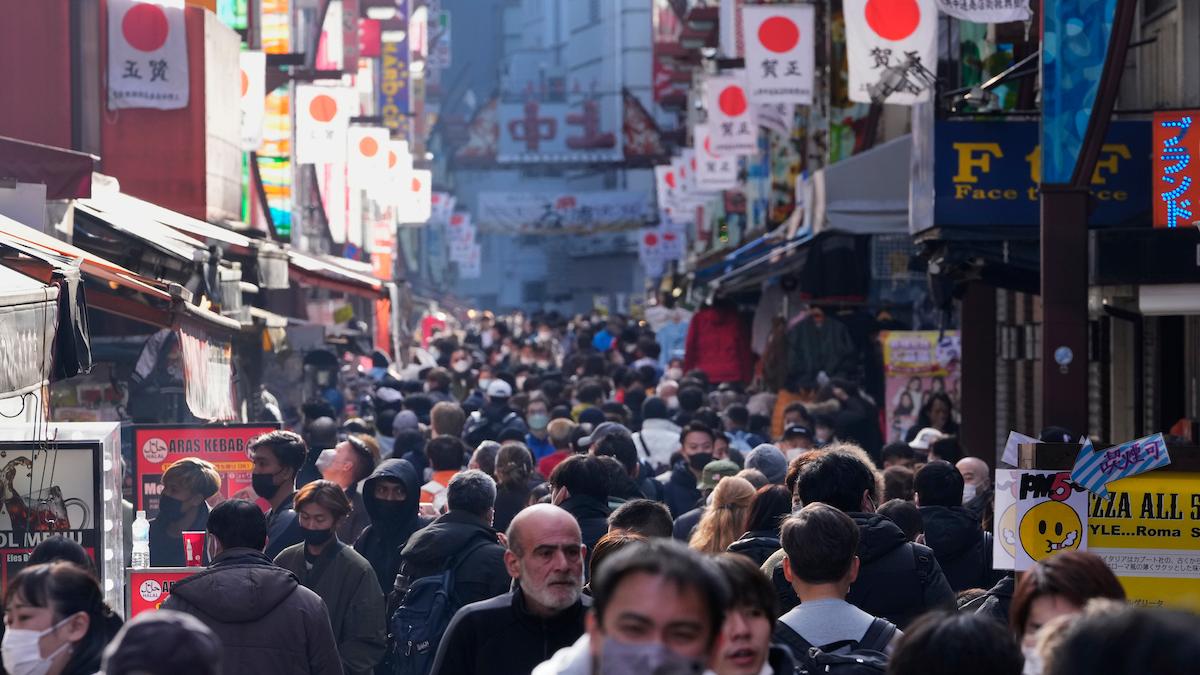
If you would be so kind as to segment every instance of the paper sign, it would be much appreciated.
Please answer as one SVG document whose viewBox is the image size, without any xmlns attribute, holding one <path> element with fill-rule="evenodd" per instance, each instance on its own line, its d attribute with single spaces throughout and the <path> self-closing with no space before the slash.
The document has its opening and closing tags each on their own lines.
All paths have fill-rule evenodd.
<svg viewBox="0 0 1200 675">
<path fill-rule="evenodd" d="M 1066 550 L 1087 550 L 1088 492 L 1070 483 L 1070 473 L 1065 471 L 1024 471 L 1019 472 L 1015 520 L 1019 543 L 1015 548 L 1015 568 L 1019 571 L 1028 571 L 1039 561 Z"/>
<path fill-rule="evenodd" d="M 1028 0 L 937 0 L 940 10 L 946 15 L 974 23 L 1004 23 L 1029 20 L 1031 14 Z"/>
<path fill-rule="evenodd" d="M 183 0 L 108 0 L 108 109 L 143 108 L 166 110 L 186 108 L 189 102 L 189 72 Z"/>
<path fill-rule="evenodd" d="M 1095 452 L 1090 441 L 1086 442 L 1078 455 L 1070 478 L 1079 485 L 1103 498 L 1109 493 L 1105 487 L 1108 483 L 1169 465 L 1171 460 L 1161 432 L 1151 436 L 1127 442 L 1100 452 Z"/>
<path fill-rule="evenodd" d="M 412 170 L 403 185 L 405 196 L 397 217 L 398 222 L 404 224 L 424 224 L 430 219 L 432 210 L 431 198 L 432 194 L 432 175 L 430 170 Z"/>
<path fill-rule="evenodd" d="M 995 471 L 993 518 L 993 569 L 1002 570 L 1012 570 L 1015 566 L 1016 549 L 1019 540 L 1016 524 L 1016 496 L 1021 470 L 999 469 Z"/>
<path fill-rule="evenodd" d="M 1010 431 L 1001 459 L 1002 463 L 1012 467 L 1017 466 L 1019 458 L 1019 445 L 1023 444 L 1040 443 L 1040 440 L 1014 431 Z"/>
<path fill-rule="evenodd" d="M 725 155 L 754 155 L 757 151 L 757 126 L 753 109 L 747 93 L 744 71 L 737 70 L 709 77 L 706 82 L 708 122 L 712 139 L 711 146 L 713 151 Z"/>
<path fill-rule="evenodd" d="M 258 51 L 242 51 L 240 55 L 240 75 L 241 149 L 248 152 L 257 151 L 262 144 L 265 113 L 265 53 Z"/>
<path fill-rule="evenodd" d="M 812 103 L 815 41 L 814 5 L 747 5 L 742 10 L 746 70 L 748 79 L 750 100 L 755 104 L 784 103 L 808 105 Z"/>
</svg>

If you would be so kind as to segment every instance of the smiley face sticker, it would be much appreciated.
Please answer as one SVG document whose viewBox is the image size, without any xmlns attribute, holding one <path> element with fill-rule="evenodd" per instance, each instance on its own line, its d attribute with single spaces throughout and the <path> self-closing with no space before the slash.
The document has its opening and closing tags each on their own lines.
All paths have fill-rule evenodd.
<svg viewBox="0 0 1200 675">
<path fill-rule="evenodd" d="M 1039 561 L 1061 551 L 1078 549 L 1082 540 L 1083 526 L 1076 511 L 1067 504 L 1056 501 L 1046 501 L 1029 508 L 1020 521 L 1020 543 L 1026 554 L 1034 561 Z"/>
</svg>

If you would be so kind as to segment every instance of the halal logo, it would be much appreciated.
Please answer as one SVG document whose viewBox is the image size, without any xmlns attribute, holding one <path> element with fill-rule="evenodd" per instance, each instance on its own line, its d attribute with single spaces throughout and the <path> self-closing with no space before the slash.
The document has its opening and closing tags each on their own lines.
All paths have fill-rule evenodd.
<svg viewBox="0 0 1200 675">
<path fill-rule="evenodd" d="M 142 453 L 146 460 L 152 463 L 157 464 L 164 461 L 168 453 L 168 445 L 161 439 L 156 437 L 152 437 L 145 442 L 142 447 Z"/>
<path fill-rule="evenodd" d="M 141 583 L 139 587 L 139 594 L 142 599 L 147 602 L 157 602 L 161 597 L 163 593 L 161 584 L 157 580 L 150 579 Z"/>
</svg>

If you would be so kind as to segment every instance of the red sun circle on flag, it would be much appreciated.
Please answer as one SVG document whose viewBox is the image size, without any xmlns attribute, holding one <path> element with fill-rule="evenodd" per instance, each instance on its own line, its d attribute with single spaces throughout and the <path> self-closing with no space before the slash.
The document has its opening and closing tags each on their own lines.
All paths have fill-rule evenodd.
<svg viewBox="0 0 1200 675">
<path fill-rule="evenodd" d="M 336 116 L 338 109 L 338 105 L 336 101 L 333 97 L 326 94 L 319 94 L 312 99 L 309 106 L 309 112 L 312 118 L 318 122 L 324 123 L 328 123 Z"/>
<path fill-rule="evenodd" d="M 422 188 L 422 183 L 419 178 L 413 177 L 411 184 L 411 191 L 415 193 L 420 192 Z"/>
<path fill-rule="evenodd" d="M 245 71 L 241 70 L 240 74 L 241 92 L 241 96 L 244 97 L 248 92 L 249 83 L 249 79 Z"/>
<path fill-rule="evenodd" d="M 703 143 L 703 148 L 708 155 L 712 157 L 717 157 L 718 155 L 712 151 L 711 144 L 711 136 L 705 136 Z"/>
<path fill-rule="evenodd" d="M 135 5 L 125 13 L 121 23 L 122 34 L 130 46 L 144 52 L 152 52 L 158 50 L 165 44 L 169 31 L 169 26 L 165 12 L 159 5 L 147 3 L 140 3 Z"/>
<path fill-rule="evenodd" d="M 722 112 L 729 117 L 736 117 L 742 115 L 747 110 L 747 102 L 745 94 L 741 86 L 731 85 L 722 90 L 718 98 L 718 104 Z"/>
<path fill-rule="evenodd" d="M 374 157 L 377 153 L 379 149 L 379 144 L 374 138 L 368 137 L 364 137 L 359 142 L 359 150 L 362 155 L 366 157 Z"/>
<path fill-rule="evenodd" d="M 670 242 L 675 240 L 676 236 L 673 232 L 665 232 L 663 236 L 664 241 Z"/>
<path fill-rule="evenodd" d="M 388 169 L 394 168 L 398 160 L 396 153 L 390 150 L 388 152 Z"/>
<path fill-rule="evenodd" d="M 882 38 L 892 41 L 899 41 L 907 38 L 915 32 L 921 22 L 921 12 L 917 0 L 868 0 L 865 6 L 865 18 L 870 28 Z"/>
<path fill-rule="evenodd" d="M 654 233 L 649 233 L 644 236 L 644 241 L 646 245 L 652 247 L 658 245 L 658 238 Z"/>
<path fill-rule="evenodd" d="M 676 185 L 675 177 L 673 172 L 666 172 L 665 175 L 665 181 L 669 187 L 674 188 Z"/>
<path fill-rule="evenodd" d="M 787 52 L 795 48 L 801 38 L 798 26 L 789 18 L 782 16 L 773 16 L 761 23 L 758 32 L 758 39 L 763 46 L 770 51 L 777 53 Z"/>
</svg>

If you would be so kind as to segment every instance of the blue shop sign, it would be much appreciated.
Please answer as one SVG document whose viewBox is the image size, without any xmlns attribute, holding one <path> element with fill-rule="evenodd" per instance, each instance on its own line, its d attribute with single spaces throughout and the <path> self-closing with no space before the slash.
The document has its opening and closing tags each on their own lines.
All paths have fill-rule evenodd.
<svg viewBox="0 0 1200 675">
<path fill-rule="evenodd" d="M 940 226 L 984 225 L 995 226 L 1037 226 L 1040 220 L 1038 187 L 1041 177 L 1041 150 L 1039 144 L 1039 124 L 1035 121 L 998 122 L 938 121 L 935 132 L 935 223 Z M 1089 222 L 1093 226 L 1123 226 L 1150 225 L 1151 199 L 1148 179 L 1151 169 L 1151 131 L 1149 121 L 1115 121 L 1110 124 L 1091 183 L 1094 206 Z"/>
</svg>

